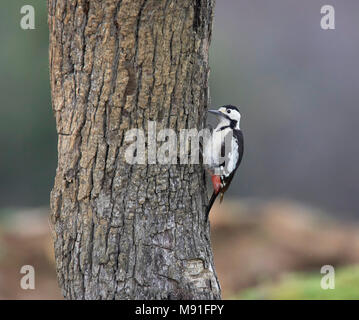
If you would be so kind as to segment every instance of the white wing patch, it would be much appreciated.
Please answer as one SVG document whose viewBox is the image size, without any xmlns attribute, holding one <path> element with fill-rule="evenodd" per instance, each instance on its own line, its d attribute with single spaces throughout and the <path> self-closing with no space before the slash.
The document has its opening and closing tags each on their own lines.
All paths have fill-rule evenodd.
<svg viewBox="0 0 359 320">
<path fill-rule="evenodd" d="M 227 167 L 226 165 L 225 175 L 228 176 L 235 170 L 236 166 L 239 156 L 238 148 L 238 144 L 235 138 L 233 137 L 232 136 L 231 150 L 228 154 L 227 160 L 228 162 Z"/>
</svg>

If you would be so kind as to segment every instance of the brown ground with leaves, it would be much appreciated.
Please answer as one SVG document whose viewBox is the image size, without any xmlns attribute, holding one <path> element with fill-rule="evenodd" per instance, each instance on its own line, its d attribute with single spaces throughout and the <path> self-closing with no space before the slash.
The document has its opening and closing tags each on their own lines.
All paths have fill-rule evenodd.
<svg viewBox="0 0 359 320">
<path fill-rule="evenodd" d="M 212 240 L 215 262 L 223 293 L 223 297 L 227 298 L 243 289 L 254 286 L 270 279 L 275 280 L 285 273 L 293 271 L 313 271 L 319 274 L 321 266 L 328 264 L 335 266 L 359 263 L 359 225 L 333 221 L 321 211 L 287 202 L 271 202 L 241 201 L 215 206 L 211 214 Z M 50 229 L 46 210 L 25 210 L 9 216 L 1 221 L 0 234 L 0 299 L 62 299 L 61 293 L 57 285 Z M 20 270 L 23 265 L 31 265 L 35 267 L 35 290 L 21 290 L 20 285 Z"/>
</svg>

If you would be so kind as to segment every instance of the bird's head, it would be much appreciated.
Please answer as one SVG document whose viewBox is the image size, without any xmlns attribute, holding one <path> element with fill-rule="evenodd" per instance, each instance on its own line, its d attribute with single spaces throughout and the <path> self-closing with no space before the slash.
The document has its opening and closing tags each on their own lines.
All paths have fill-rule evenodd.
<svg viewBox="0 0 359 320">
<path fill-rule="evenodd" d="M 219 119 L 219 124 L 222 126 L 229 126 L 233 129 L 239 129 L 240 125 L 241 115 L 238 108 L 234 106 L 231 105 L 221 106 L 218 110 L 209 110 L 208 112 L 215 114 Z"/>
</svg>

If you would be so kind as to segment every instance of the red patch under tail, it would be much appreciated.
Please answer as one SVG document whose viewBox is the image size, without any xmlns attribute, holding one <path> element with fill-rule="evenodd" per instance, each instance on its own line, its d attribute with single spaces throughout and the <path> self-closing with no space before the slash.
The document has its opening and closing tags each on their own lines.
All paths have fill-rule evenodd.
<svg viewBox="0 0 359 320">
<path fill-rule="evenodd" d="M 212 175 L 211 178 L 215 194 L 218 194 L 220 192 L 221 186 L 221 181 L 220 176 L 216 175 Z"/>
</svg>

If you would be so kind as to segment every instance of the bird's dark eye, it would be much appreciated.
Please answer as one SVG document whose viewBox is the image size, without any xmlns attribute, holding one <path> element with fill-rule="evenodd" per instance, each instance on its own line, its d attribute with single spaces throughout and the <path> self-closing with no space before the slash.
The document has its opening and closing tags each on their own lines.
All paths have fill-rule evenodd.
<svg viewBox="0 0 359 320">
<path fill-rule="evenodd" d="M 231 113 L 231 110 L 229 109 L 227 109 L 227 113 Z"/>
</svg>

